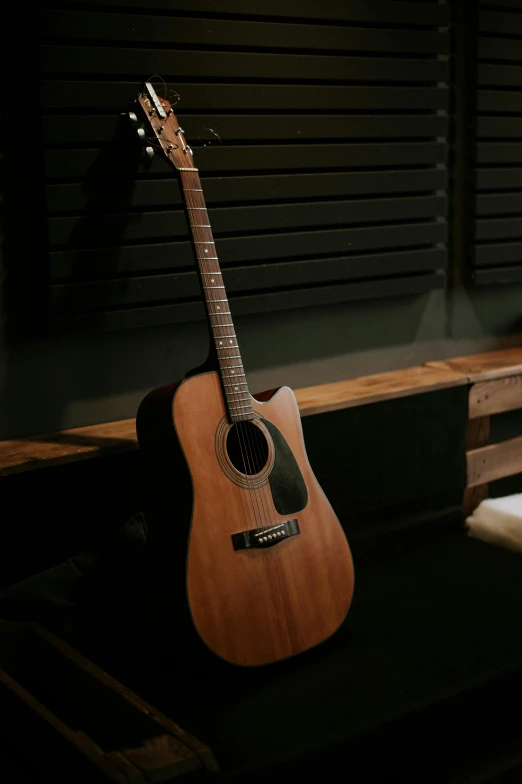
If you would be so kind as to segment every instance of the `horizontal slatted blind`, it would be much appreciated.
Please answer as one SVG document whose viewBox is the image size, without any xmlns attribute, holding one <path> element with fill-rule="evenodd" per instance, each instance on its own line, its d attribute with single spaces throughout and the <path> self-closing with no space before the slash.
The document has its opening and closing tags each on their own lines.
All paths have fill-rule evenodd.
<svg viewBox="0 0 522 784">
<path fill-rule="evenodd" d="M 141 80 L 158 72 L 182 98 L 176 110 L 200 172 L 233 313 L 240 314 L 365 298 L 423 293 L 443 286 L 446 260 L 449 11 L 443 3 L 390 0 L 324 0 L 257 0 L 249 2 L 92 0 L 85 3 L 49 4 L 42 13 L 40 59 L 50 262 L 50 307 L 54 324 L 112 329 L 193 320 L 204 314 L 177 181 L 162 160 L 144 161 L 122 113 L 135 96 Z"/>
<path fill-rule="evenodd" d="M 522 282 L 522 0 L 500 0 L 495 3 L 480 3 L 478 11 L 477 120 L 475 230 L 474 277 L 477 284 Z"/>
</svg>

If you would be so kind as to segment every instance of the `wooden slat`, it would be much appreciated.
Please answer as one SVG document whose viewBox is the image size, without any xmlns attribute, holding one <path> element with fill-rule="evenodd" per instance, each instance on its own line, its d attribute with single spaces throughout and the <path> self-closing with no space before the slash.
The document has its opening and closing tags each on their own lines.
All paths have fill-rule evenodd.
<svg viewBox="0 0 522 784">
<path fill-rule="evenodd" d="M 496 117 L 498 116 L 486 117 L 482 116 L 477 118 L 477 137 L 482 138 L 495 137 L 518 138 L 522 137 L 522 117 Z"/>
<path fill-rule="evenodd" d="M 387 115 L 384 121 L 382 115 L 329 115 L 327 121 L 322 116 L 300 114 L 256 115 L 238 114 L 234 115 L 218 114 L 193 115 L 180 112 L 177 116 L 188 140 L 197 143 L 200 139 L 217 142 L 208 129 L 214 129 L 225 144 L 232 141 L 287 140 L 301 142 L 305 139 L 324 142 L 337 139 L 406 138 L 431 138 L 447 136 L 449 117 L 441 114 L 413 115 Z M 113 140 L 121 123 L 120 115 L 52 115 L 43 118 L 44 142 L 65 145 L 104 143 Z"/>
<path fill-rule="evenodd" d="M 449 91 L 447 87 L 344 86 L 313 85 L 308 91 L 301 85 L 215 84 L 174 83 L 167 85 L 167 89 L 176 91 L 181 97 L 180 107 L 183 113 L 198 110 L 209 112 L 259 110 L 294 110 L 309 111 L 312 103 L 315 112 L 326 110 L 339 111 L 340 106 L 350 110 L 407 110 L 448 109 Z M 42 102 L 45 109 L 81 110 L 91 114 L 101 110 L 120 112 L 136 99 L 138 85 L 134 82 L 46 80 L 42 82 Z"/>
<path fill-rule="evenodd" d="M 489 416 L 485 416 L 475 419 L 469 419 L 466 432 L 466 454 L 470 451 L 486 446 L 489 442 L 490 434 L 490 420 Z M 478 486 L 471 487 L 466 486 L 463 497 L 463 515 L 466 519 L 484 499 L 488 497 L 489 488 L 487 482 Z"/>
<path fill-rule="evenodd" d="M 485 112 L 520 113 L 522 110 L 522 99 L 520 91 L 488 90 L 481 89 L 477 91 L 477 107 L 479 112 Z M 519 43 L 518 50 L 522 49 Z"/>
<path fill-rule="evenodd" d="M 0 442 L 0 477 L 44 467 L 83 460 L 95 456 L 136 449 L 137 444 L 134 418 L 100 425 L 95 425 L 29 438 Z M 324 411 L 331 411 L 346 407 L 352 407 L 462 385 L 467 382 L 458 373 L 434 370 L 422 366 L 388 373 L 297 390 L 296 395 L 302 417 Z"/>
<path fill-rule="evenodd" d="M 449 37 L 444 33 L 419 30 L 376 29 L 323 25 L 319 36 L 315 25 L 310 24 L 274 23 L 210 19 L 194 19 L 185 17 L 181 20 L 170 16 L 150 16 L 143 14 L 107 13 L 86 12 L 73 10 L 48 11 L 42 18 L 41 34 L 55 39 L 74 39 L 80 41 L 118 41 L 124 43 L 148 43 L 205 47 L 254 47 L 291 50 L 296 49 L 354 51 L 449 54 Z"/>
<path fill-rule="evenodd" d="M 483 240 L 518 238 L 522 238 L 522 218 L 518 216 L 507 218 L 483 219 L 476 221 L 476 230 L 475 234 L 478 241 Z"/>
<path fill-rule="evenodd" d="M 391 193 L 399 195 L 410 192 L 421 193 L 444 189 L 447 181 L 447 172 L 445 168 L 426 168 L 417 170 L 401 170 L 353 172 L 305 173 L 206 178 L 202 179 L 205 198 L 208 205 L 226 203 L 244 204 L 249 202 L 278 201 L 285 199 L 312 199 L 355 196 L 359 197 Z M 76 211 L 84 209 L 94 197 L 96 209 L 114 210 L 123 200 L 122 211 L 131 207 L 149 208 L 156 206 L 175 206 L 181 204 L 181 195 L 176 178 L 160 179 L 133 180 L 131 188 L 121 185 L 120 181 L 103 181 L 103 187 L 90 188 L 86 183 L 65 183 L 48 185 L 46 190 L 47 204 L 50 211 Z"/>
<path fill-rule="evenodd" d="M 312 156 L 309 147 L 296 145 L 285 145 L 202 148 L 196 150 L 194 160 L 201 172 L 268 171 L 299 169 L 347 168 L 351 167 L 415 165 L 446 162 L 447 146 L 445 142 L 424 143 L 420 142 L 411 143 L 370 144 L 328 144 L 316 145 Z M 45 156 L 46 174 L 49 178 L 73 178 L 96 175 L 99 179 L 115 177 L 130 177 L 134 172 L 166 174 L 169 170 L 163 159 L 156 156 L 152 161 L 142 159 L 134 164 L 128 150 L 123 150 L 106 153 L 96 150 L 48 151 Z"/>
<path fill-rule="evenodd" d="M 522 347 L 507 349 L 445 360 L 428 362 L 427 366 L 441 370 L 448 370 L 462 374 L 471 382 L 476 382 L 522 374 Z"/>
<path fill-rule="evenodd" d="M 208 79 L 210 74 L 216 79 L 234 79 L 237 83 L 249 79 L 288 81 L 294 79 L 314 81 L 324 79 L 334 83 L 349 80 L 387 82 L 440 82 L 448 80 L 448 62 L 435 59 L 402 59 L 386 57 L 364 57 L 273 53 L 269 55 L 252 52 L 216 52 L 163 49 L 157 48 L 101 47 L 56 45 L 40 47 L 40 64 L 43 73 L 55 75 L 63 73 L 69 78 L 81 74 L 106 76 L 111 74 L 125 77 L 134 76 L 139 84 L 145 74 L 159 73 L 164 78 L 182 81 L 187 77 Z"/>
<path fill-rule="evenodd" d="M 522 192 L 516 192 L 514 193 L 492 194 L 479 194 L 476 199 L 476 211 L 478 215 L 509 214 L 522 213 Z"/>
<path fill-rule="evenodd" d="M 467 382 L 459 373 L 448 370 L 440 370 L 428 367 L 414 367 L 412 368 L 350 380 L 336 382 L 318 387 L 303 388 L 296 391 L 301 416 L 323 413 L 349 407 L 353 407 L 445 388 L 463 385 Z"/>
<path fill-rule="evenodd" d="M 271 206 L 258 205 L 254 207 L 217 208 L 209 210 L 210 221 L 215 235 L 237 232 L 242 233 L 317 226 L 335 226 L 341 224 L 421 219 L 445 214 L 447 203 L 446 196 L 419 197 L 356 201 L 327 201 L 297 204 L 282 204 Z M 184 213 L 180 211 L 162 211 L 125 214 L 51 218 L 49 222 L 49 239 L 52 246 L 74 243 L 84 246 L 97 245 L 100 237 L 111 237 L 115 223 L 120 227 L 117 236 L 119 242 L 171 238 L 188 235 L 188 229 Z"/>
<path fill-rule="evenodd" d="M 517 474 L 522 472 L 522 436 L 513 439 L 474 450 L 467 453 L 467 481 L 469 488 Z"/>
<path fill-rule="evenodd" d="M 521 266 L 517 267 L 508 267 L 492 269 L 476 270 L 473 274 L 473 278 L 476 285 L 501 284 L 519 283 L 522 282 L 522 256 L 521 259 Z"/>
<path fill-rule="evenodd" d="M 477 245 L 475 249 L 475 263 L 479 266 L 491 266 L 517 262 L 522 262 L 522 242 L 517 242 L 513 243 L 496 243 Z"/>
<path fill-rule="evenodd" d="M 433 222 L 402 225 L 288 233 L 216 239 L 216 245 L 221 264 L 242 263 L 250 261 L 323 255 L 370 250 L 387 249 L 446 242 L 447 228 L 445 222 Z M 189 241 L 172 242 L 107 248 L 57 251 L 51 253 L 51 273 L 54 278 L 80 277 L 169 269 L 186 268 L 193 264 L 193 251 Z"/>
<path fill-rule="evenodd" d="M 484 190 L 503 190 L 517 188 L 522 188 L 522 166 L 515 168 L 477 168 L 477 188 Z"/>
<path fill-rule="evenodd" d="M 516 65 L 496 65 L 480 63 L 478 67 L 478 84 L 481 86 L 498 86 L 503 88 L 510 87 L 518 87 L 522 86 L 522 66 Z"/>
<path fill-rule="evenodd" d="M 520 45 L 520 41 L 515 38 L 507 38 L 479 37 L 478 42 L 478 53 L 479 57 L 484 59 L 507 60 L 522 60 L 522 49 Z"/>
<path fill-rule="evenodd" d="M 520 409 L 522 409 L 522 372 L 521 374 L 491 381 L 481 382 L 473 385 L 470 390 L 469 399 L 469 419 Z"/>
<path fill-rule="evenodd" d="M 504 10 L 494 11 L 488 9 L 479 11 L 479 30 L 485 32 L 489 35 L 495 33 L 512 36 L 518 34 L 522 34 L 522 15 L 517 13 L 510 13 Z"/>
<path fill-rule="evenodd" d="M 430 249 L 422 251 L 404 251 L 393 253 L 316 260 L 296 261 L 228 268 L 223 268 L 223 276 L 228 293 L 276 289 L 288 286 L 297 286 L 370 277 L 419 272 L 442 269 L 446 266 L 446 251 L 442 249 Z M 129 305 L 197 297 L 201 292 L 196 270 L 171 274 L 139 277 L 53 285 L 51 289 L 51 303 L 55 313 L 83 312 L 102 307 L 106 309 Z"/>
<path fill-rule="evenodd" d="M 509 142 L 482 142 L 477 145 L 477 163 L 482 164 L 509 163 L 522 163 L 522 142 L 517 142 L 511 141 Z"/>
<path fill-rule="evenodd" d="M 442 26 L 449 23 L 449 9 L 444 5 L 433 3 L 419 5 L 409 2 L 394 2 L 391 8 L 388 2 L 380 2 L 373 0 L 351 0 L 347 3 L 334 0 L 306 5 L 300 0 L 287 0 L 283 3 L 278 0 L 249 0 L 248 4 L 241 0 L 221 0 L 217 9 L 214 0 L 91 0 L 89 5 L 100 6 L 122 7 L 126 11 L 130 8 L 164 10 L 171 12 L 184 11 L 194 13 L 214 13 L 218 10 L 220 15 L 267 16 L 292 17 L 351 22 L 356 21 L 413 25 Z"/>
<path fill-rule="evenodd" d="M 315 307 L 350 301 L 389 297 L 421 295 L 445 287 L 445 276 L 438 273 L 346 283 L 337 283 L 332 286 L 316 286 L 299 289 L 279 291 L 243 296 L 231 296 L 230 301 L 233 317 L 305 307 Z M 54 321 L 54 327 L 57 332 L 70 331 L 109 331 L 126 328 L 139 328 L 201 320 L 205 317 L 202 303 L 199 299 L 191 302 L 168 304 L 151 307 L 133 308 L 74 316 L 69 318 L 57 317 Z"/>
</svg>

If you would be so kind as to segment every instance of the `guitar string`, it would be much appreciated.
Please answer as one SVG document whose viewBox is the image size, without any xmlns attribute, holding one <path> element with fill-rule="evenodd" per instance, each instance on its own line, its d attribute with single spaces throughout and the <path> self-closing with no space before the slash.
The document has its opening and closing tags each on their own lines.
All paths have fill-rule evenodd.
<svg viewBox="0 0 522 784">
<path fill-rule="evenodd" d="M 253 477 L 254 473 L 259 473 L 257 469 L 258 465 L 262 468 L 261 461 L 257 455 L 258 460 L 254 461 L 254 451 L 249 436 L 249 432 L 250 428 L 242 426 L 244 421 L 240 420 L 235 423 L 237 430 L 238 440 L 246 478 L 254 516 L 254 522 L 258 528 L 258 519 L 263 522 L 262 518 L 266 516 L 266 510 L 263 506 L 263 493 L 261 493 L 261 499 L 259 499 L 257 491 L 261 488 L 256 488 L 256 483 Z M 204 227 L 196 226 L 192 219 L 192 215 L 189 215 L 189 222 L 194 235 L 195 242 L 199 245 L 208 243 L 213 245 L 213 240 L 207 240 L 203 235 L 201 228 L 210 229 L 207 212 L 202 193 L 197 189 L 186 188 L 185 196 L 188 207 L 199 208 L 202 213 L 201 218 L 207 221 Z M 210 313 L 216 323 L 212 325 L 217 331 L 217 335 L 212 329 L 214 339 L 227 339 L 221 330 L 225 327 L 230 328 L 231 325 L 225 325 L 220 323 L 220 314 L 211 307 L 215 304 L 214 300 L 219 298 L 213 297 L 212 293 L 205 285 L 203 289 Z M 208 266 L 208 260 L 196 253 L 197 256 L 204 273 L 208 275 L 214 273 L 223 286 L 221 271 L 217 272 Z M 229 393 L 225 397 L 235 402 L 238 409 L 244 407 L 243 398 L 240 394 L 239 385 L 244 386 L 242 382 L 238 382 L 237 394 L 230 389 Z M 224 373 L 227 368 L 225 362 L 229 357 L 229 350 L 225 341 L 223 361 L 219 362 L 224 377 L 228 379 L 231 384 L 230 374 Z M 236 335 L 236 346 L 232 346 L 233 349 L 238 350 Z M 197 182 L 194 184 L 199 184 L 199 177 L 194 178 Z M 241 362 L 242 374 L 244 378 L 244 370 Z M 195 195 L 197 192 L 199 199 Z M 235 329 L 232 334 L 235 335 Z"/>
<path fill-rule="evenodd" d="M 269 525 L 274 521 L 274 513 L 271 509 L 271 497 L 267 498 L 267 482 L 259 483 L 254 479 L 254 475 L 260 473 L 267 461 L 263 459 L 263 455 L 261 447 L 261 440 L 263 436 L 255 422 L 251 424 L 255 429 L 253 431 L 246 420 L 240 420 L 235 423 L 237 429 L 239 442 L 247 479 L 250 483 L 250 492 L 254 492 L 261 515 Z M 243 401 L 241 390 L 237 389 L 238 393 L 233 398 L 236 402 Z M 213 243 L 213 241 L 201 238 L 198 244 Z M 208 222 L 204 227 L 190 226 L 194 229 L 205 228 L 211 232 Z M 204 208 L 204 198 L 201 194 L 202 206 L 202 213 Z M 202 237 L 204 232 L 199 232 L 196 237 Z M 238 350 L 236 335 L 236 345 L 232 347 Z M 204 255 L 201 260 L 205 262 Z M 190 204 L 196 204 L 193 200 Z M 227 359 L 228 355 L 222 358 Z M 244 368 L 242 374 L 244 378 Z M 243 453 L 243 445 L 245 448 Z"/>
</svg>

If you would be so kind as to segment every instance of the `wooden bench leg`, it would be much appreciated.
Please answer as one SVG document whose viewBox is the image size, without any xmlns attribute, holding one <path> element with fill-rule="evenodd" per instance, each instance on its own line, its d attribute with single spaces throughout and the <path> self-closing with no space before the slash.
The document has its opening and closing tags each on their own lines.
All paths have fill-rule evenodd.
<svg viewBox="0 0 522 784">
<path fill-rule="evenodd" d="M 490 416 L 483 416 L 468 421 L 466 440 L 466 452 L 488 445 L 490 436 Z M 471 487 L 467 487 L 464 493 L 463 502 L 463 513 L 465 518 L 471 514 L 481 501 L 488 497 L 488 484 Z"/>
</svg>

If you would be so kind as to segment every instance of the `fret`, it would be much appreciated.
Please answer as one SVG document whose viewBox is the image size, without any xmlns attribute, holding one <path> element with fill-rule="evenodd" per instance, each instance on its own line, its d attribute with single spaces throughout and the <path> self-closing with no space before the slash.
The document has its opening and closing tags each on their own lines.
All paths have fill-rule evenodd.
<svg viewBox="0 0 522 784">
<path fill-rule="evenodd" d="M 225 360 L 223 359 L 239 358 L 240 356 L 240 354 L 236 354 L 238 355 L 231 355 L 227 357 L 224 357 L 221 359 Z"/>
<path fill-rule="evenodd" d="M 222 286 L 216 286 L 210 285 L 212 286 L 205 285 L 205 288 L 208 289 L 216 289 L 220 288 L 223 289 L 226 287 Z"/>
<path fill-rule="evenodd" d="M 236 337 L 235 333 L 231 333 L 229 334 L 225 334 L 217 335 L 218 339 L 219 338 L 226 337 L 224 338 L 231 337 Z"/>
<path fill-rule="evenodd" d="M 216 244 L 212 241 L 194 241 L 194 244 Z"/>
<path fill-rule="evenodd" d="M 228 301 L 227 298 L 222 299 L 222 298 L 218 299 L 214 299 L 206 300 L 209 304 L 213 302 L 224 302 Z M 207 287 L 205 288 L 210 288 L 208 287 Z"/>
<path fill-rule="evenodd" d="M 183 188 L 183 191 L 199 192 L 203 192 L 202 189 L 196 188 Z"/>
<path fill-rule="evenodd" d="M 231 315 L 231 312 L 229 311 L 222 311 L 221 313 L 211 312 L 210 311 L 210 316 L 217 316 L 224 315 L 228 314 Z M 220 325 L 219 324 L 215 326 L 233 326 L 233 324 L 231 322 L 230 324 Z"/>
<path fill-rule="evenodd" d="M 190 225 L 194 228 L 211 228 L 210 224 L 192 224 Z"/>
<path fill-rule="evenodd" d="M 227 366 L 223 367 L 224 370 L 228 370 L 234 368 L 241 368 L 244 366 L 241 364 L 236 364 L 238 365 Z"/>
<path fill-rule="evenodd" d="M 197 257 L 197 259 L 201 261 L 203 260 L 207 261 L 208 260 L 216 260 L 218 259 L 217 255 L 216 257 L 205 256 L 203 257 Z M 213 273 L 206 273 L 202 272 L 201 274 L 221 274 L 220 271 L 219 272 Z"/>
<path fill-rule="evenodd" d="M 231 405 L 229 402 L 229 408 L 239 408 L 248 409 L 252 407 L 251 404 L 247 405 Z"/>
<path fill-rule="evenodd" d="M 212 326 L 217 327 L 219 327 L 220 328 L 228 326 L 233 327 L 233 323 L 232 322 L 230 323 L 218 324 Z M 209 315 L 217 315 L 213 313 L 212 313 Z M 220 335 L 219 337 L 221 337 Z"/>
<path fill-rule="evenodd" d="M 201 211 L 202 210 L 206 211 L 206 207 L 187 207 L 187 210 L 197 210 Z"/>
<path fill-rule="evenodd" d="M 238 347 L 237 344 L 236 345 L 224 346 L 220 346 L 216 347 L 218 351 L 220 350 L 222 351 L 229 350 L 233 348 L 237 348 Z"/>
<path fill-rule="evenodd" d="M 250 395 L 247 395 L 243 397 L 239 397 L 234 395 L 232 398 L 235 401 L 233 402 L 240 400 L 250 400 Z"/>
<path fill-rule="evenodd" d="M 201 272 L 202 275 L 221 275 L 221 271 L 219 270 L 215 272 Z M 205 258 L 207 258 L 206 256 Z M 215 258 L 217 258 L 216 256 Z"/>
<path fill-rule="evenodd" d="M 223 383 L 223 386 L 227 386 L 225 387 L 232 386 L 247 385 L 247 383 L 245 380 L 244 382 L 238 381 L 239 382 Z"/>
</svg>

